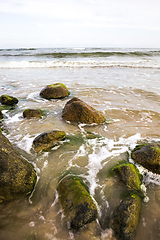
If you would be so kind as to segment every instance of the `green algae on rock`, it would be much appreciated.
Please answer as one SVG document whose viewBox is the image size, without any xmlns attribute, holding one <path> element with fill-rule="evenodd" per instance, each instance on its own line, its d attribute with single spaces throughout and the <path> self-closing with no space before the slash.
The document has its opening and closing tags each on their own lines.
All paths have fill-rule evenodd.
<svg viewBox="0 0 160 240">
<path fill-rule="evenodd" d="M 43 113 L 44 112 L 40 109 L 31 109 L 27 108 L 29 109 L 24 110 L 23 115 L 24 118 L 29 118 L 27 119 L 32 118 L 36 117 L 34 118 L 38 118 L 42 117 Z"/>
<path fill-rule="evenodd" d="M 87 187 L 83 182 L 82 180 L 75 176 L 71 175 L 68 175 L 61 179 L 61 180 L 58 185 L 57 190 L 59 195 L 59 199 L 60 201 L 65 215 L 68 219 L 70 223 L 70 227 L 74 229 L 78 229 L 82 227 L 86 224 L 96 220 L 97 216 L 98 216 L 97 211 L 97 209 L 93 199 L 90 195 Z"/>
<path fill-rule="evenodd" d="M 41 90 L 40 95 L 42 98 L 49 99 L 58 99 L 63 98 L 69 96 L 70 93 L 66 86 L 62 83 L 56 83 L 54 84 L 48 85 L 44 88 Z"/>
<path fill-rule="evenodd" d="M 75 123 L 82 123 L 91 124 L 93 123 L 100 124 L 104 122 L 105 122 L 105 118 L 96 110 L 92 107 L 90 106 L 86 103 L 79 99 L 75 97 L 66 103 L 62 113 L 62 118 L 67 121 L 69 121 Z"/>
<path fill-rule="evenodd" d="M 118 207 L 114 210 L 112 218 L 112 229 L 114 230 L 117 240 L 133 240 L 135 235 L 135 234 L 139 219 L 141 206 L 141 200 L 139 196 L 135 194 L 131 194 L 124 199 L 123 199 Z"/>
<path fill-rule="evenodd" d="M 133 160 L 141 165 L 150 171 L 152 171 L 154 173 L 160 174 L 160 143 L 150 143 L 152 144 L 137 145 L 133 150 L 131 154 L 131 156 Z"/>
<path fill-rule="evenodd" d="M 52 147 L 59 141 L 60 141 L 64 139 L 66 135 L 64 131 L 52 130 L 53 131 L 43 133 L 37 136 L 34 140 L 32 145 L 35 151 L 37 152 L 41 151 L 46 150 Z"/>
<path fill-rule="evenodd" d="M 128 188 L 132 190 L 141 191 L 141 176 L 137 168 L 134 164 L 127 162 L 129 163 L 118 164 L 120 165 L 115 166 L 112 170 L 116 173 L 119 178 Z"/>
<path fill-rule="evenodd" d="M 36 174 L 31 164 L 17 153 L 12 146 L 8 139 L 1 133 L 0 134 L 0 202 L 4 202 L 13 200 L 21 196 L 26 195 L 27 195 L 32 192 L 33 189 L 36 181 Z"/>
<path fill-rule="evenodd" d="M 12 106 L 17 104 L 18 103 L 18 99 L 14 97 L 7 95 L 1 95 L 0 98 L 0 103 L 6 105 L 11 105 Z"/>
</svg>

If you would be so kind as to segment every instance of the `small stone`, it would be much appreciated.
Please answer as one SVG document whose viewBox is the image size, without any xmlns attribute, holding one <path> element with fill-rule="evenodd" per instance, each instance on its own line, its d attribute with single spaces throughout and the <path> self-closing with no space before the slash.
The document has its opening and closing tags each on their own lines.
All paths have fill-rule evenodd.
<svg viewBox="0 0 160 240">
<path fill-rule="evenodd" d="M 133 150 L 131 154 L 131 156 L 133 160 L 141 165 L 150 171 L 152 171 L 154 173 L 160 174 L 160 143 L 153 143 L 151 144 L 137 145 Z"/>
<path fill-rule="evenodd" d="M 32 117 L 38 118 L 42 117 L 43 113 L 44 112 L 40 109 L 26 109 L 23 113 L 23 117 L 25 118 L 29 118 L 27 119 L 32 118 L 34 118 Z"/>
<path fill-rule="evenodd" d="M 0 111 L 0 120 L 3 119 L 3 114 L 1 110 Z"/>
<path fill-rule="evenodd" d="M 130 163 L 123 163 L 125 164 L 120 164 L 113 168 L 113 170 L 117 175 L 122 182 L 130 189 L 138 191 L 141 191 L 141 176 L 137 168 L 134 164 Z"/>
<path fill-rule="evenodd" d="M 6 105 L 11 105 L 12 106 L 17 104 L 18 103 L 18 99 L 14 97 L 7 95 L 2 95 L 0 98 L 0 103 Z"/>
<path fill-rule="evenodd" d="M 66 86 L 62 83 L 56 83 L 54 84 L 48 85 L 44 88 L 41 90 L 40 95 L 42 98 L 49 99 L 58 99 L 62 98 L 67 97 L 70 93 Z"/>
<path fill-rule="evenodd" d="M 53 131 L 43 133 L 39 135 L 34 139 L 33 144 L 34 145 L 32 145 L 35 151 L 37 152 L 41 151 L 46 150 L 53 147 L 57 142 L 62 140 L 64 139 L 66 135 L 64 131 L 53 130 Z"/>
</svg>

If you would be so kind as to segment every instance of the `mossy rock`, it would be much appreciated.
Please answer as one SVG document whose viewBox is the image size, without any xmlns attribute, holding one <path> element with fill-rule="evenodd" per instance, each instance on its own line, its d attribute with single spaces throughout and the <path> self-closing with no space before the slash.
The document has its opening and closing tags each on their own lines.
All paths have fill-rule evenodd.
<svg viewBox="0 0 160 240">
<path fill-rule="evenodd" d="M 1 110 L 0 111 L 0 120 L 3 119 L 3 114 Z"/>
<path fill-rule="evenodd" d="M 105 118 L 101 115 L 102 114 L 90 106 L 86 103 L 79 99 L 75 97 L 66 103 L 62 113 L 62 118 L 67 121 L 69 121 L 75 123 L 82 123 L 91 124 L 93 123 L 100 124 L 104 122 L 105 122 Z"/>
<path fill-rule="evenodd" d="M 151 144 L 137 145 L 133 150 L 131 154 L 131 156 L 133 160 L 141 165 L 150 171 L 152 171 L 154 173 L 160 174 L 160 143 L 153 143 Z"/>
<path fill-rule="evenodd" d="M 64 139 L 66 135 L 64 131 L 52 130 L 53 131 L 43 133 L 39 135 L 34 139 L 33 144 L 34 145 L 32 145 L 35 151 L 38 152 L 49 149 L 50 148 L 54 146 L 57 142 L 62 140 Z"/>
<path fill-rule="evenodd" d="M 31 118 L 38 118 L 42 117 L 42 116 L 44 112 L 40 109 L 26 109 L 25 111 L 24 109 L 23 116 L 23 117 L 28 119 Z"/>
<path fill-rule="evenodd" d="M 64 213 L 70 223 L 70 227 L 74 229 L 78 229 L 82 227 L 86 224 L 96 220 L 97 216 L 97 209 L 92 197 L 90 195 L 88 189 L 83 182 L 83 181 L 76 177 L 71 175 L 66 175 L 59 183 L 57 189 L 59 195 L 59 199 L 61 203 Z"/>
<path fill-rule="evenodd" d="M 21 196 L 26 195 L 27 195 L 32 192 L 33 189 L 36 181 L 36 174 L 31 164 L 17 153 L 13 148 L 11 144 L 7 138 L 1 133 L 0 134 L 0 202 L 4 202 L 13 200 Z"/>
<path fill-rule="evenodd" d="M 114 210 L 112 218 L 112 229 L 114 230 L 115 234 L 117 240 L 133 240 L 135 235 L 135 234 L 139 219 L 141 206 L 141 200 L 139 196 L 135 194 L 131 194 L 124 199 L 123 199 L 118 207 Z"/>
<path fill-rule="evenodd" d="M 41 90 L 40 95 L 42 98 L 49 99 L 58 99 L 63 98 L 69 96 L 70 93 L 66 86 L 62 83 L 56 83 L 54 84 L 48 85 L 44 88 Z"/>
<path fill-rule="evenodd" d="M 0 103 L 6 105 L 11 105 L 12 106 L 17 104 L 18 103 L 18 99 L 14 97 L 7 95 L 3 95 L 1 96 L 0 97 Z"/>
<path fill-rule="evenodd" d="M 137 168 L 134 164 L 130 163 L 124 163 L 116 166 L 112 169 L 117 175 L 122 182 L 130 189 L 132 190 L 141 191 L 141 186 L 142 182 L 141 181 L 142 177 Z"/>
</svg>

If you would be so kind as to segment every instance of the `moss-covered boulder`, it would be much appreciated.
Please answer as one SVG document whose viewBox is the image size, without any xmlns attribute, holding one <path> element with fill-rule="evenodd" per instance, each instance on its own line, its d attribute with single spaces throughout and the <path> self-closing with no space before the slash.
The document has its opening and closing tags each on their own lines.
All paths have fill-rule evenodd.
<svg viewBox="0 0 160 240">
<path fill-rule="evenodd" d="M 83 123 L 90 124 L 94 123 L 99 124 L 105 122 L 105 118 L 96 110 L 90 106 L 86 103 L 79 99 L 75 97 L 66 103 L 62 113 L 62 118 L 67 121 L 69 121 L 75 123 Z"/>
<path fill-rule="evenodd" d="M 120 205 L 115 209 L 112 218 L 112 229 L 114 230 L 115 234 L 117 240 L 133 240 L 134 238 L 136 229 L 138 224 L 141 206 L 141 200 L 139 196 L 135 194 L 132 194 L 130 195 L 121 201 Z"/>
<path fill-rule="evenodd" d="M 40 95 L 42 98 L 49 99 L 58 99 L 62 98 L 67 97 L 70 93 L 66 86 L 62 83 L 56 83 L 54 84 L 48 85 L 44 88 L 41 90 Z"/>
<path fill-rule="evenodd" d="M 36 152 L 37 152 L 41 151 L 46 150 L 54 146 L 57 142 L 62 140 L 64 139 L 66 135 L 64 131 L 52 130 L 53 131 L 43 133 L 37 136 L 34 140 L 32 146 Z"/>
<path fill-rule="evenodd" d="M 122 182 L 130 189 L 132 190 L 141 191 L 141 176 L 137 168 L 134 164 L 130 163 L 123 163 L 125 164 L 120 164 L 114 167 L 113 170 L 117 175 Z"/>
<path fill-rule="evenodd" d="M 18 99 L 12 96 L 6 95 L 1 95 L 0 98 L 0 103 L 5 105 L 9 105 L 12 106 L 17 104 L 18 103 Z"/>
<path fill-rule="evenodd" d="M 33 189 L 36 181 L 36 174 L 31 164 L 22 157 L 16 152 L 7 138 L 1 133 L 0 134 L 0 202 L 3 202 L 13 200 L 21 196 L 26 195 L 32 192 Z"/>
<path fill-rule="evenodd" d="M 3 114 L 0 108 L 0 120 L 3 119 Z"/>
<path fill-rule="evenodd" d="M 23 117 L 28 119 L 31 118 L 38 118 L 42 117 L 43 113 L 44 112 L 40 109 L 26 109 L 25 111 L 24 109 L 23 116 Z"/>
<path fill-rule="evenodd" d="M 131 154 L 131 156 L 133 160 L 154 173 L 160 174 L 160 143 L 153 143 L 151 144 L 137 145 L 133 150 Z"/>
<path fill-rule="evenodd" d="M 61 203 L 64 213 L 70 223 L 70 227 L 74 229 L 78 229 L 85 225 L 86 224 L 96 220 L 97 216 L 97 209 L 95 204 L 92 198 L 89 193 L 88 189 L 83 182 L 83 181 L 76 177 L 71 175 L 66 175 L 59 183 L 57 189 L 59 195 L 59 199 Z"/>
</svg>

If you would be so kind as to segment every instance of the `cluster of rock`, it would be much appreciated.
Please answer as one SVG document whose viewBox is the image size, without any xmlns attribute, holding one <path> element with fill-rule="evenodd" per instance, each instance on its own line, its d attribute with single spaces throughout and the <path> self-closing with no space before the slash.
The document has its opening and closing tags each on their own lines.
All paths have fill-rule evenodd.
<svg viewBox="0 0 160 240">
<path fill-rule="evenodd" d="M 112 170 L 125 185 L 129 193 L 114 210 L 112 215 L 110 224 L 115 233 L 116 238 L 120 240 L 128 240 L 133 239 L 138 223 L 143 195 L 141 191 L 142 177 L 134 164 L 128 162 L 115 166 Z M 6 137 L 0 132 L 0 202 L 9 201 L 18 197 L 21 195 L 30 193 L 34 187 L 36 180 L 36 174 L 31 164 L 19 155 L 15 151 Z M 87 187 L 82 180 L 76 176 L 70 175 L 66 175 L 59 181 L 57 189 L 59 197 L 64 213 L 68 220 L 71 228 L 78 229 L 91 222 L 96 220 L 98 216 L 97 206 L 94 199 L 91 196 Z M 100 124 L 106 121 L 104 117 L 96 110 L 81 100 L 75 97 L 67 102 L 62 112 L 62 118 L 66 121 L 73 123 L 80 123 L 91 124 L 93 123 Z M 151 144 L 137 145 L 131 154 L 132 159 L 154 173 L 160 174 L 160 143 L 155 143 Z M 53 130 L 49 132 L 42 133 L 33 140 L 33 149 L 37 152 L 52 148 L 56 143 L 65 139 L 66 135 L 64 131 Z M 61 83 L 47 85 L 40 93 L 41 98 L 49 99 L 54 99 L 68 97 L 70 93 L 65 85 Z M 26 109 L 23 113 L 23 118 L 42 117 L 44 113 L 41 109 Z M 1 104 L 13 105 L 19 102 L 13 97 L 5 95 L 1 95 L 0 100 Z M 3 119 L 3 115 L 0 110 L 0 119 Z"/>
</svg>

